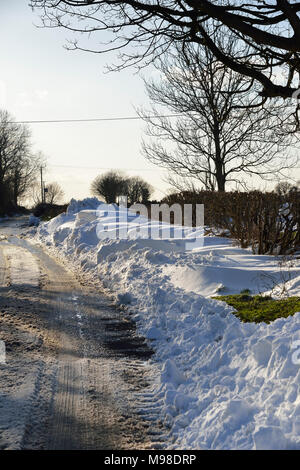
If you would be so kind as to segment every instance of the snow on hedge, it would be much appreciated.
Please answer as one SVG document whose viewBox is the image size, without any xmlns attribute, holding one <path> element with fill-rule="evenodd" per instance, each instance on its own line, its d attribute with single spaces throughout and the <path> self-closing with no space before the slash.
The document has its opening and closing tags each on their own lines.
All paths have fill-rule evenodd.
<svg viewBox="0 0 300 470">
<path fill-rule="evenodd" d="M 209 297 L 217 293 L 238 293 L 243 289 L 250 289 L 253 293 L 268 289 L 265 278 L 276 284 L 287 279 L 279 269 L 274 257 L 252 255 L 249 251 L 234 247 L 228 239 L 204 237 L 204 245 L 186 252 L 184 241 L 171 239 L 157 240 L 139 239 L 134 218 L 130 215 L 130 240 L 98 240 L 104 225 L 107 233 L 114 229 L 112 214 L 94 198 L 81 201 L 72 200 L 67 212 L 39 226 L 36 237 L 78 267 L 101 279 L 104 285 L 114 293 L 119 304 L 124 304 L 136 322 L 140 332 L 148 338 L 156 352 L 154 358 L 161 366 L 161 375 L 156 387 L 157 400 L 162 403 L 162 418 L 169 428 L 173 448 L 209 449 L 300 449 L 300 366 L 299 361 L 300 313 L 286 319 L 279 319 L 270 324 L 241 323 L 231 312 L 232 308 Z M 288 270 L 288 285 L 292 294 L 299 295 L 300 277 L 299 264 Z"/>
</svg>

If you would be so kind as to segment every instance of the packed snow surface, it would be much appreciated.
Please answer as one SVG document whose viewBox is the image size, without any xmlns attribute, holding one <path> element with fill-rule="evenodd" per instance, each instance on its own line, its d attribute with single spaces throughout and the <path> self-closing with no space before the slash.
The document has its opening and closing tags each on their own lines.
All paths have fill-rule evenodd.
<svg viewBox="0 0 300 470">
<path fill-rule="evenodd" d="M 299 295 L 300 287 L 299 259 L 290 265 L 280 266 L 277 258 L 269 256 L 257 256 L 232 244 L 229 239 L 205 236 L 201 243 L 187 246 L 186 241 L 171 236 L 165 223 L 162 229 L 162 238 L 146 239 L 137 225 L 138 217 L 129 213 L 129 234 L 127 239 L 109 239 L 117 228 L 124 228 L 124 214 L 116 221 L 115 210 L 93 198 L 82 201 L 72 200 L 67 212 L 38 227 L 36 238 L 75 266 L 79 267 L 101 281 L 115 296 L 118 303 L 123 304 L 136 322 L 140 332 L 147 337 L 156 352 L 155 358 L 161 366 L 161 375 L 155 389 L 157 403 L 161 403 L 163 420 L 170 430 L 170 438 L 175 449 L 300 449 L 300 312 L 286 319 L 279 319 L 269 324 L 241 323 L 225 303 L 210 298 L 214 295 L 236 293 L 248 288 L 252 293 L 266 292 L 279 293 L 285 285 L 291 295 Z M 149 228 L 150 222 L 140 219 L 143 228 Z"/>
<path fill-rule="evenodd" d="M 19 247 L 14 246 L 10 245 L 3 246 L 3 251 L 6 257 L 9 261 L 9 269 L 10 285 L 15 286 L 26 286 L 39 287 L 39 282 L 40 274 L 39 267 L 33 255 L 27 251 Z"/>
</svg>

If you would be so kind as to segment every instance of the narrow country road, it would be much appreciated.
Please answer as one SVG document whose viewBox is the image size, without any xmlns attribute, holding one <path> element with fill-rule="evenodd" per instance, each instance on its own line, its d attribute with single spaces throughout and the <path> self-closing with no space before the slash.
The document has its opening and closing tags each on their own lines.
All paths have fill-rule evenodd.
<svg viewBox="0 0 300 470">
<path fill-rule="evenodd" d="M 160 402 L 156 402 L 150 387 L 157 378 L 155 366 L 150 360 L 152 353 L 142 337 L 138 336 L 134 324 L 127 319 L 96 286 L 90 285 L 71 272 L 57 260 L 50 257 L 38 246 L 19 236 L 26 225 L 26 219 L 21 217 L 0 222 L 0 340 L 6 343 L 6 364 L 0 364 L 0 449 L 141 449 L 158 448 L 164 441 L 163 430 L 159 421 Z"/>
</svg>

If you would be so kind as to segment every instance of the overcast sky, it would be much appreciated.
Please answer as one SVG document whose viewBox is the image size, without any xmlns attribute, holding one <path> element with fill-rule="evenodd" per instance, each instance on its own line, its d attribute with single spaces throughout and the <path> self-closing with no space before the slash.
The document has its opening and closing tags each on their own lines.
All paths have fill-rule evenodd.
<svg viewBox="0 0 300 470">
<path fill-rule="evenodd" d="M 115 58 L 112 54 L 98 55 L 76 51 L 68 51 L 63 47 L 70 35 L 66 30 L 36 28 L 34 24 L 39 24 L 39 16 L 28 8 L 26 0 L 1 0 L 0 5 L 1 24 L 0 33 L 1 48 L 0 107 L 8 110 L 18 121 L 30 120 L 98 118 L 135 115 L 134 107 L 147 103 L 143 82 L 133 69 L 115 73 L 105 73 L 105 65 Z M 147 180 L 156 188 L 155 197 L 162 197 L 168 186 L 164 181 L 165 173 L 144 159 L 140 151 L 144 123 L 137 121 L 117 122 L 49 124 L 31 124 L 33 147 L 47 155 L 48 164 L 47 181 L 57 181 L 63 186 L 67 199 L 72 197 L 81 198 L 90 195 L 90 184 L 95 175 L 105 171 L 101 168 L 115 168 L 130 169 L 127 173 L 132 175 L 138 174 Z"/>
<path fill-rule="evenodd" d="M 69 51 L 63 48 L 71 34 L 65 30 L 37 28 L 34 24 L 40 24 L 38 14 L 31 11 L 26 0 L 1 0 L 0 5 L 1 26 L 0 30 L 1 52 L 0 107 L 8 110 L 18 121 L 37 120 L 100 118 L 135 115 L 134 107 L 148 106 L 142 79 L 131 69 L 116 73 L 105 73 L 105 65 L 117 58 L 111 54 L 97 54 Z M 140 151 L 145 123 L 138 121 L 122 121 L 120 122 L 44 124 L 31 125 L 33 143 L 35 150 L 41 151 L 47 156 L 48 170 L 45 176 L 47 182 L 58 181 L 64 189 L 67 201 L 70 197 L 82 198 L 90 195 L 90 183 L 96 175 L 110 168 L 128 169 L 127 174 L 142 176 L 156 188 L 155 197 L 160 199 L 167 190 L 168 186 L 164 181 L 167 173 L 145 161 Z M 256 185 L 263 189 L 264 185 L 257 181 Z M 293 173 L 300 179 L 300 171 Z M 149 69 L 142 74 L 151 74 Z"/>
</svg>

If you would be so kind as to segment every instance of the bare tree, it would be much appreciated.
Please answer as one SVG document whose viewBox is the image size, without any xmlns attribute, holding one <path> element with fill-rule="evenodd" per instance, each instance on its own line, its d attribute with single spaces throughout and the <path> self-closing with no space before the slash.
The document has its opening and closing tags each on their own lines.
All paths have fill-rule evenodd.
<svg viewBox="0 0 300 470">
<path fill-rule="evenodd" d="M 232 182 L 244 184 L 243 175 L 255 175 L 270 180 L 295 163 L 292 157 L 284 158 L 283 151 L 297 139 L 287 132 L 292 118 L 288 108 L 277 102 L 262 106 L 247 78 L 227 68 L 215 58 L 209 49 L 187 45 L 184 51 L 178 45 L 164 56 L 157 59 L 154 64 L 160 73 L 161 80 L 146 82 L 147 93 L 153 105 L 151 112 L 142 110 L 140 114 L 148 124 L 147 131 L 152 140 L 143 144 L 144 154 L 151 162 L 167 169 L 172 173 L 182 178 L 193 178 L 203 185 L 205 189 L 224 191 L 226 183 Z M 175 120 L 161 116 L 161 105 L 180 116 Z M 235 46 L 233 37 L 232 48 Z"/>
<path fill-rule="evenodd" d="M 53 182 L 46 185 L 45 199 L 46 203 L 52 204 L 56 204 L 62 200 L 64 196 L 64 192 L 60 185 L 56 182 Z"/>
<path fill-rule="evenodd" d="M 31 6 L 42 9 L 43 21 L 46 26 L 66 28 L 73 32 L 83 32 L 89 35 L 101 33 L 108 46 L 100 50 L 119 50 L 126 47 L 123 57 L 123 66 L 143 60 L 150 62 L 169 48 L 175 41 L 183 44 L 192 43 L 208 47 L 215 57 L 226 66 L 260 84 L 260 94 L 265 97 L 291 97 L 299 87 L 300 59 L 300 3 L 295 0 L 279 0 L 273 1 L 251 0 L 244 2 L 237 0 L 218 1 L 214 0 L 176 0 L 168 1 L 154 0 L 150 2 L 146 0 L 30 0 Z M 229 34 L 233 33 L 240 43 L 239 55 L 232 55 L 227 40 Z M 71 47 L 84 50 L 90 50 L 88 46 L 80 45 L 74 40 Z M 214 34 L 217 30 L 223 34 L 220 41 Z M 282 72 L 282 82 L 277 82 L 278 71 Z"/>
<path fill-rule="evenodd" d="M 274 192 L 281 196 L 283 196 L 285 197 L 291 193 L 298 192 L 300 191 L 300 180 L 296 181 L 293 185 L 290 181 L 281 181 L 278 183 L 277 184 L 274 189 Z"/>
<path fill-rule="evenodd" d="M 274 189 L 274 192 L 281 196 L 285 196 L 293 189 L 293 185 L 290 182 L 286 181 L 282 181 L 278 183 L 277 184 Z"/>
<path fill-rule="evenodd" d="M 180 177 L 177 175 L 171 172 L 170 171 L 168 175 L 165 179 L 166 182 L 170 185 L 169 192 L 171 195 L 174 191 L 174 190 L 178 193 L 185 193 L 183 192 L 195 193 L 201 191 L 201 186 L 198 185 L 196 181 L 189 176 Z"/>
<path fill-rule="evenodd" d="M 103 197 L 107 203 L 115 203 L 118 196 L 127 196 L 129 204 L 133 204 L 138 202 L 147 203 L 154 188 L 140 177 L 128 177 L 120 172 L 118 171 L 110 171 L 102 175 L 97 176 L 92 183 L 91 188 L 92 194 Z"/>
<path fill-rule="evenodd" d="M 115 203 L 118 196 L 126 194 L 126 184 L 124 176 L 120 172 L 114 171 L 110 171 L 102 175 L 97 176 L 93 181 L 91 185 L 91 191 L 94 195 L 103 197 L 107 203 Z"/>
<path fill-rule="evenodd" d="M 36 176 L 40 159 L 38 155 L 34 155 L 31 149 L 30 132 L 27 126 L 21 125 L 15 122 L 11 115 L 7 111 L 1 110 L 0 113 L 0 182 L 1 192 L 6 194 L 6 203 L 17 208 L 19 198 L 23 197 L 30 188 Z M 1 202 L 3 204 L 3 198 Z"/>
<path fill-rule="evenodd" d="M 129 204 L 140 203 L 147 203 L 153 191 L 153 189 L 150 184 L 149 184 L 140 177 L 132 177 L 127 179 L 126 180 L 126 191 L 125 195 L 127 195 Z"/>
<path fill-rule="evenodd" d="M 41 187 L 40 183 L 41 182 L 35 181 L 31 188 L 30 197 L 30 199 L 33 204 L 33 206 L 36 206 L 42 203 L 41 191 Z"/>
</svg>

